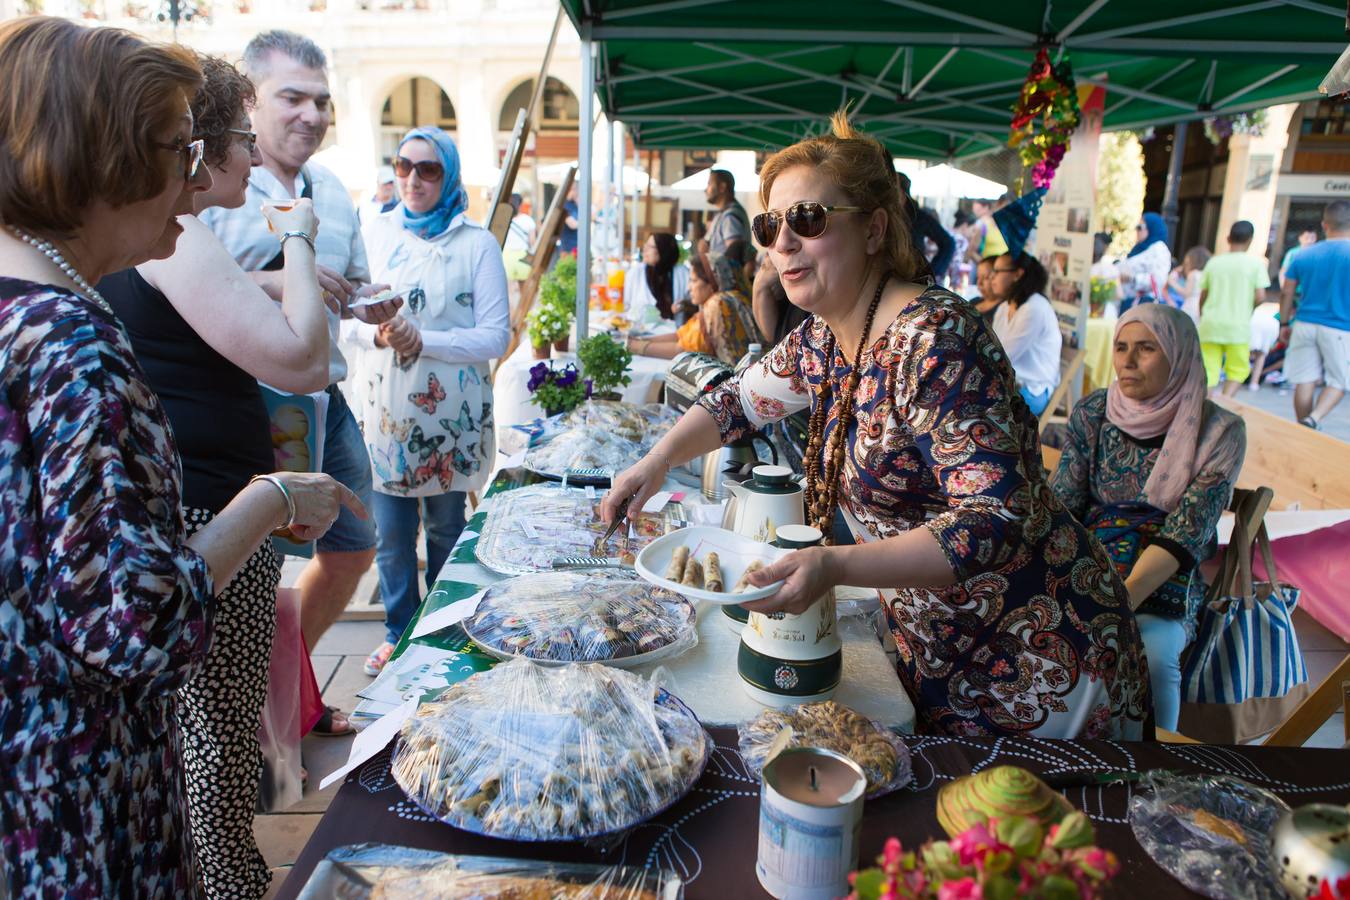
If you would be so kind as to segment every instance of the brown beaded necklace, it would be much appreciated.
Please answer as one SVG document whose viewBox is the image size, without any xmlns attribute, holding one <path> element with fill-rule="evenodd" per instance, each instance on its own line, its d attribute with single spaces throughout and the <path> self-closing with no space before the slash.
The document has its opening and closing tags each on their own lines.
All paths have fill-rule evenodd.
<svg viewBox="0 0 1350 900">
<path fill-rule="evenodd" d="M 854 396 L 860 379 L 860 368 L 883 291 L 891 275 L 887 274 L 882 277 L 868 310 L 854 361 L 844 379 L 842 396 L 846 399 L 827 445 L 824 436 L 828 412 L 837 340 L 829 328 L 825 349 L 826 366 L 816 396 L 808 427 L 808 439 L 803 461 L 806 472 L 806 498 L 808 523 L 820 529 L 826 544 L 831 544 L 835 508 L 837 504 L 848 429 L 853 417 Z"/>
</svg>

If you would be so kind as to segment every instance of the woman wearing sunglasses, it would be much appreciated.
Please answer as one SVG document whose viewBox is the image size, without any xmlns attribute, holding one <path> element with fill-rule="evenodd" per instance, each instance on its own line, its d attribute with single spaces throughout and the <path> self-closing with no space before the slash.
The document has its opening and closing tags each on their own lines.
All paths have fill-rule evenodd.
<svg viewBox="0 0 1350 900">
<path fill-rule="evenodd" d="M 691 351 L 712 355 L 728 365 L 734 365 L 747 351 L 750 344 L 762 342 L 744 289 L 742 269 L 724 256 L 709 257 L 695 254 L 690 260 L 689 295 L 699 312 L 675 332 L 650 338 L 630 337 L 628 343 L 629 349 L 641 355 L 669 359 L 682 352 Z"/>
<path fill-rule="evenodd" d="M 674 466 L 799 411 L 811 410 L 805 466 L 807 521 L 829 536 L 836 508 L 841 508 L 858 544 L 799 550 L 750 577 L 759 586 L 785 580 L 777 595 L 745 606 L 763 612 L 800 612 L 835 584 L 879 587 L 898 648 L 898 672 L 926 731 L 951 734 L 1141 737 L 1149 705 L 1148 682 L 1139 634 L 1123 586 L 1099 544 L 1072 518 L 1050 490 L 1041 465 L 1036 421 L 1019 396 L 1007 357 L 976 311 L 956 294 L 912 281 L 923 264 L 909 243 L 897 188 L 877 142 L 858 134 L 840 113 L 831 134 L 801 142 L 772 156 L 760 171 L 763 212 L 753 223 L 754 237 L 769 251 L 791 302 L 813 315 L 756 364 L 704 397 L 640 462 L 616 480 L 603 509 L 611 517 L 625 498 L 638 510 Z"/>
<path fill-rule="evenodd" d="M 350 320 L 343 324 L 343 339 L 352 347 L 349 391 L 372 462 L 377 543 L 376 559 L 382 600 L 386 610 L 386 640 L 367 657 L 365 673 L 378 676 L 419 604 L 416 544 L 420 524 L 426 535 L 426 585 L 431 586 L 464 527 L 466 492 L 483 489 L 495 454 L 489 362 L 504 352 L 509 339 L 509 312 L 506 276 L 500 248 L 491 233 L 466 219 L 468 197 L 460 179 L 460 157 L 450 136 L 437 127 L 420 127 L 406 133 L 394 162 L 401 204 L 365 224 L 363 233 L 373 279 L 391 284 L 407 301 L 400 314 L 379 327 Z"/>
</svg>

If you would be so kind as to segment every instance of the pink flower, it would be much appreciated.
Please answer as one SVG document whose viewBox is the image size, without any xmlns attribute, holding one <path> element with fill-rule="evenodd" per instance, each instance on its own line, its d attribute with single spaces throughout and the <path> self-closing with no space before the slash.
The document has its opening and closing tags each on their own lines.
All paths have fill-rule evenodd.
<svg viewBox="0 0 1350 900">
<path fill-rule="evenodd" d="M 938 900 L 982 900 L 982 888 L 973 878 L 967 877 L 956 881 L 945 883 L 939 886 L 938 895 Z"/>
<path fill-rule="evenodd" d="M 883 866 L 888 869 L 894 865 L 898 865 L 902 854 L 902 849 L 900 841 L 896 837 L 891 837 L 886 840 L 883 849 Z"/>
<path fill-rule="evenodd" d="M 1011 848 L 999 841 L 989 829 L 989 824 L 977 824 L 950 841 L 950 847 L 957 853 L 961 866 L 980 865 L 990 853 L 1011 852 Z"/>
</svg>

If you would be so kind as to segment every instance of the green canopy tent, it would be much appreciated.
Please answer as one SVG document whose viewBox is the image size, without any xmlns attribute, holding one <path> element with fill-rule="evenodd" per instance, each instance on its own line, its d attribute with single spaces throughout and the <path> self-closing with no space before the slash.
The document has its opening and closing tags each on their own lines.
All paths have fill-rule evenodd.
<svg viewBox="0 0 1350 900">
<path fill-rule="evenodd" d="M 943 5 L 922 0 L 772 0 L 561 0 L 583 42 L 583 83 L 595 85 L 606 115 L 625 124 L 642 147 L 766 148 L 788 144 L 822 127 L 829 113 L 851 101 L 855 118 L 899 156 L 957 160 L 1006 147 L 1010 113 L 1038 45 L 1070 58 L 1078 81 L 1105 84 L 1108 89 L 1105 130 L 1166 124 L 1317 97 L 1318 84 L 1344 48 L 1345 9 L 1315 0 L 1260 0 L 1237 4 L 1223 0 L 971 0 Z M 578 249 L 586 253 L 590 237 L 583 232 Z M 589 150 L 589 136 L 582 134 L 583 154 Z M 590 185 L 582 182 L 584 209 Z"/>
</svg>

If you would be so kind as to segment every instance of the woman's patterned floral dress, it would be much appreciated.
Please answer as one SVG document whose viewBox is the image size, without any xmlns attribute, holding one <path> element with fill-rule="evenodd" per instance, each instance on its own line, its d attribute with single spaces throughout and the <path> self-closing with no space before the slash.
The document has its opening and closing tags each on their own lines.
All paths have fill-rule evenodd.
<svg viewBox="0 0 1350 900">
<path fill-rule="evenodd" d="M 172 727 L 173 692 L 198 670 L 208 648 L 213 588 L 205 560 L 185 546 L 178 455 L 158 399 L 146 385 L 128 342 L 116 321 L 81 296 L 50 286 L 0 277 L 0 568 L 5 584 L 0 604 L 0 895 L 35 896 L 174 898 L 193 896 L 178 753 Z"/>
<path fill-rule="evenodd" d="M 866 354 L 849 431 L 840 498 L 846 519 L 859 541 L 877 541 L 923 526 L 937 539 L 959 581 L 948 588 L 882 591 L 898 651 L 899 674 L 917 709 L 920 729 L 948 734 L 1140 738 L 1151 703 L 1142 644 L 1124 589 L 1099 544 L 1073 519 L 1049 489 L 1041 462 L 1036 421 L 1014 387 L 1014 374 L 998 341 L 969 303 L 945 290 L 930 288 L 906 306 Z M 810 406 L 823 377 L 832 379 L 832 397 L 839 398 L 848 367 L 837 349 L 832 360 L 825 359 L 826 325 L 813 316 L 738 379 L 727 382 L 700 403 L 714 416 L 724 442 Z M 838 399 L 827 416 L 827 436 L 837 426 Z"/>
</svg>

